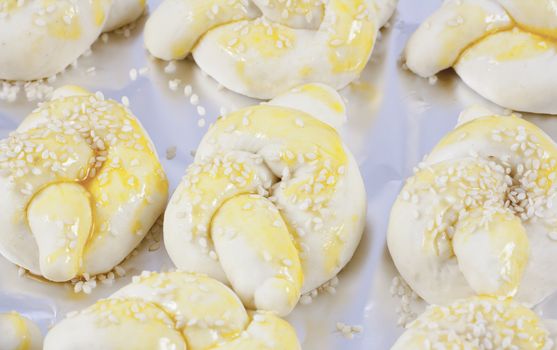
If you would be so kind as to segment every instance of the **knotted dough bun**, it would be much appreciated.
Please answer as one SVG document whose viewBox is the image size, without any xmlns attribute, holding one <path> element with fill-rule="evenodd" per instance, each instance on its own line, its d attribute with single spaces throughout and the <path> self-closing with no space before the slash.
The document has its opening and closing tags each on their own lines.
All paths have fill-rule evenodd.
<svg viewBox="0 0 557 350">
<path fill-rule="evenodd" d="M 132 113 L 122 105 L 77 87 L 66 86 L 55 91 L 53 100 L 42 104 L 28 116 L 8 138 L 0 141 L 0 234 L 0 253 L 10 261 L 52 281 L 67 281 L 85 274 L 93 275 L 109 271 L 123 260 L 140 242 L 163 211 L 167 199 L 168 183 L 149 136 Z"/>
<path fill-rule="evenodd" d="M 514 296 L 519 301 L 533 306 L 557 290 L 557 276 L 551 272 L 557 261 L 557 146 L 553 140 L 532 123 L 514 116 L 510 117 L 497 116 L 491 113 L 463 123 L 441 140 L 415 172 L 406 182 L 392 209 L 388 232 L 388 247 L 398 270 L 414 291 L 430 303 L 445 305 L 454 300 L 478 294 L 507 297 Z"/>
<path fill-rule="evenodd" d="M 475 91 L 487 99 L 508 109 L 537 113 L 557 114 L 557 101 L 554 97 L 554 93 L 557 89 L 557 81 L 553 78 L 557 72 L 557 0 L 446 0 L 442 6 L 420 25 L 408 42 L 405 53 L 408 68 L 422 77 L 430 77 L 445 69 L 453 67 L 462 80 Z"/>
<path fill-rule="evenodd" d="M 288 323 L 271 313 L 263 312 L 248 312 L 234 293 L 221 283 L 206 276 L 182 272 L 156 273 L 143 272 L 141 276 L 134 277 L 133 283 L 123 288 L 107 299 L 101 300 L 89 308 L 69 316 L 53 328 L 46 336 L 44 350 L 88 350 L 93 349 L 114 350 L 123 349 L 146 350 L 160 349 L 187 350 L 301 350 L 294 330 Z"/>
<path fill-rule="evenodd" d="M 153 56 L 166 60 L 183 59 L 191 53 L 200 68 L 230 90 L 255 98 L 270 99 L 292 88 L 307 83 L 318 82 L 340 89 L 356 79 L 367 63 L 375 43 L 379 30 L 391 16 L 396 6 L 397 0 L 284 0 L 212 0 L 208 1 L 186 0 L 165 0 L 148 20 L 145 30 L 145 45 Z"/>
<path fill-rule="evenodd" d="M 542 320 L 536 313 L 512 299 L 501 300 L 484 296 L 458 300 L 447 306 L 432 305 L 412 323 L 408 327 L 404 333 L 390 350 L 468 349 L 486 350 L 491 349 L 554 350 L 555 340 L 555 320 Z"/>
<path fill-rule="evenodd" d="M 223 282 L 229 283 L 248 307 L 274 311 L 281 315 L 287 315 L 297 303 L 301 293 L 309 292 L 334 277 L 351 258 L 360 240 L 364 228 L 366 204 L 365 190 L 357 164 L 335 129 L 317 118 L 322 116 L 333 124 L 339 124 L 344 118 L 344 104 L 336 91 L 324 85 L 310 84 L 298 88 L 268 103 L 242 109 L 219 119 L 210 129 L 198 147 L 194 163 L 188 168 L 185 176 L 173 195 L 165 214 L 164 237 L 166 249 L 177 267 L 184 270 L 205 273 Z"/>
</svg>

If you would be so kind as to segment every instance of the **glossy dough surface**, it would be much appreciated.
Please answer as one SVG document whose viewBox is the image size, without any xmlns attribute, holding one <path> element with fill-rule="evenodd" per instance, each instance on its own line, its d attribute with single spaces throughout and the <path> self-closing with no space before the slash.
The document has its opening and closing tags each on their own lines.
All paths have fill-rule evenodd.
<svg viewBox="0 0 557 350">
<path fill-rule="evenodd" d="M 32 80 L 50 77 L 62 71 L 86 51 L 103 32 L 112 30 L 131 22 L 139 17 L 145 9 L 145 0 L 39 0 L 35 1 L 1 0 L 0 5 L 0 71 L 0 79 L 9 80 Z"/>
<path fill-rule="evenodd" d="M 165 246 L 171 258 L 179 269 L 205 273 L 224 282 L 229 283 L 248 307 L 274 311 L 281 315 L 288 314 L 297 303 L 301 293 L 308 292 L 333 278 L 351 258 L 362 236 L 366 209 L 365 190 L 357 164 L 335 129 L 318 118 L 322 117 L 333 125 L 339 125 L 345 117 L 344 103 L 336 91 L 323 85 L 309 84 L 295 89 L 271 102 L 239 110 L 219 119 L 204 137 L 197 151 L 194 163 L 188 168 L 185 176 L 172 197 L 165 214 L 164 233 Z"/>
<path fill-rule="evenodd" d="M 31 321 L 16 312 L 12 312 L 8 313 L 0 313 L 0 349 L 5 350 L 42 350 L 43 341 L 41 333 L 38 327 Z"/>
<path fill-rule="evenodd" d="M 557 102 L 552 93 L 557 90 L 557 82 L 553 78 L 557 72 L 557 0 L 537 0 L 533 1 L 513 0 L 448 0 L 420 26 L 410 39 L 406 48 L 406 64 L 414 72 L 423 77 L 430 77 L 447 68 L 453 67 L 462 80 L 474 90 L 487 99 L 509 109 L 538 113 L 557 114 Z"/>
<path fill-rule="evenodd" d="M 168 183 L 151 141 L 137 119 L 123 105 L 76 87 L 66 86 L 55 91 L 53 100 L 42 104 L 28 116 L 8 138 L 0 141 L 0 227 L 0 251 L 8 260 L 52 281 L 67 281 L 86 273 L 93 275 L 109 271 L 129 254 L 143 238 L 163 210 L 167 199 Z"/>
<path fill-rule="evenodd" d="M 536 313 L 516 302 L 511 299 L 503 300 L 487 297 L 474 297 L 458 300 L 447 306 L 432 305 L 412 323 L 390 350 L 464 349 L 510 349 L 533 350 L 550 350 L 554 348 L 554 340 L 555 334 L 551 334 L 546 324 L 555 322 L 551 320 L 541 320 Z"/>
<path fill-rule="evenodd" d="M 315 82 L 323 83 L 338 89 L 345 86 L 358 77 L 370 57 L 379 30 L 391 16 L 396 6 L 397 0 L 306 0 L 273 1 L 252 0 L 211 0 L 207 1 L 185 0 L 165 0 L 155 11 L 146 24 L 145 41 L 147 49 L 156 57 L 167 60 L 182 59 L 192 52 L 196 62 L 204 71 L 230 90 L 252 97 L 267 99 L 272 98 L 298 85 Z"/>
<path fill-rule="evenodd" d="M 248 312 L 234 293 L 221 283 L 206 276 L 182 272 L 154 273 L 143 272 L 141 276 L 134 277 L 133 283 L 123 288 L 107 299 L 101 300 L 89 308 L 69 316 L 50 331 L 45 339 L 44 350 L 82 350 L 99 349 L 108 350 L 129 349 L 146 350 L 159 349 L 188 350 L 301 350 L 294 330 L 287 322 L 270 313 L 262 312 Z"/>
<path fill-rule="evenodd" d="M 551 271 L 557 262 L 557 211 L 556 206 L 557 146 L 544 132 L 534 125 L 517 117 L 482 116 L 463 123 L 442 139 L 416 171 L 406 182 L 392 209 L 388 233 L 388 247 L 398 270 L 414 291 L 430 303 L 445 304 L 457 299 L 477 294 L 508 297 L 513 295 L 519 301 L 533 306 L 557 290 L 557 279 Z"/>
</svg>

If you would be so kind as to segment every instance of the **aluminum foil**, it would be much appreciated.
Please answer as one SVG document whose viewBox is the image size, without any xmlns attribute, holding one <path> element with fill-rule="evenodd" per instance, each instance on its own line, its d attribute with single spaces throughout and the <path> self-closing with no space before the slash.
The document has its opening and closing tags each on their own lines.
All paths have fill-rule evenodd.
<svg viewBox="0 0 557 350">
<path fill-rule="evenodd" d="M 440 138 L 454 127 L 461 109 L 472 104 L 480 104 L 498 110 L 463 84 L 453 72 L 441 73 L 435 85 L 401 68 L 400 57 L 409 36 L 426 17 L 441 4 L 440 0 L 401 0 L 396 14 L 385 29 L 369 63 L 359 80 L 341 91 L 348 105 L 348 122 L 342 131 L 344 139 L 358 160 L 367 189 L 368 209 L 366 232 L 353 259 L 339 276 L 340 281 L 335 293 L 322 292 L 310 305 L 299 305 L 287 319 L 296 327 L 303 349 L 389 349 L 403 329 L 397 325 L 399 300 L 391 296 L 391 283 L 397 273 L 388 252 L 385 239 L 390 209 L 405 179 L 412 173 L 412 169 L 437 142 Z M 111 34 L 107 44 L 101 40 L 94 44 L 91 55 L 78 59 L 78 68 L 71 68 L 50 85 L 77 84 L 119 101 L 124 95 L 129 99 L 132 111 L 141 121 L 153 140 L 170 180 L 171 190 L 176 187 L 187 165 L 193 161 L 192 154 L 201 138 L 224 106 L 228 111 L 259 102 L 219 88 L 216 82 L 202 73 L 191 60 L 178 61 L 175 73 L 165 73 L 167 63 L 151 59 L 144 49 L 142 39 L 143 17 L 128 36 Z M 163 247 L 157 250 L 153 240 L 141 245 L 138 254 L 125 262 L 126 276 L 117 279 L 113 285 L 99 284 L 91 294 L 75 294 L 69 285 L 50 283 L 26 276 L 20 277 L 16 266 L 0 258 L 0 311 L 17 310 L 39 323 L 44 332 L 71 310 L 81 309 L 108 295 L 129 282 L 132 276 L 144 270 L 167 270 L 173 267 Z M 37 104 L 21 97 L 14 103 L 0 102 L 0 137 L 6 137 Z M 553 137 L 557 139 L 557 124 L 552 117 L 524 116 L 541 127 Z M 183 92 L 184 84 L 190 84 L 207 113 L 203 120 Z M 337 322 L 363 327 L 363 331 L 348 340 L 337 329 Z M 537 308 L 548 316 L 557 316 L 557 309 L 550 299 Z M 130 79 L 130 70 L 145 68 L 150 71 L 134 80 Z M 165 155 L 175 147 L 177 156 L 169 161 Z M 176 92 L 169 87 L 169 80 L 178 79 Z M 157 7 L 161 0 L 149 0 L 150 9 Z"/>
</svg>

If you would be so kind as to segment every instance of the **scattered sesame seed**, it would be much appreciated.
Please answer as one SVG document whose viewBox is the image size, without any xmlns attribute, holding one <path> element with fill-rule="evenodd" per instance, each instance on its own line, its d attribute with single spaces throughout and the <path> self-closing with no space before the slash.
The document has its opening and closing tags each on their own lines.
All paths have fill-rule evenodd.
<svg viewBox="0 0 557 350">
<path fill-rule="evenodd" d="M 138 73 L 136 69 L 134 68 L 132 68 L 129 72 L 130 79 L 133 81 L 136 81 L 138 76 Z"/>
<path fill-rule="evenodd" d="M 168 74 L 172 74 L 176 72 L 177 68 L 176 66 L 176 62 L 175 61 L 171 61 L 165 66 L 164 71 L 164 72 Z"/>
<path fill-rule="evenodd" d="M 190 98 L 190 103 L 195 106 L 196 105 L 199 103 L 199 99 L 198 95 L 194 94 L 192 94 Z"/>
<path fill-rule="evenodd" d="M 121 99 L 121 103 L 125 106 L 128 107 L 130 106 L 130 102 L 128 97 L 127 96 L 123 96 Z"/>
<path fill-rule="evenodd" d="M 192 86 L 189 84 L 187 84 L 184 88 L 184 94 L 186 97 L 190 97 L 192 95 L 193 91 Z"/>
<path fill-rule="evenodd" d="M 169 160 L 175 159 L 177 151 L 177 147 L 175 146 L 171 146 L 167 148 L 166 153 L 166 158 Z"/>
</svg>

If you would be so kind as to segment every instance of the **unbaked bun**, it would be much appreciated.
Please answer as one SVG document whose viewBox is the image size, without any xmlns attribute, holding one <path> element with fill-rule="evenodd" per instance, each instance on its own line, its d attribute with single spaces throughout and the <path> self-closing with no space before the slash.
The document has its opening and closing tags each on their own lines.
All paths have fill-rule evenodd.
<svg viewBox="0 0 557 350">
<path fill-rule="evenodd" d="M 109 271 L 119 263 L 137 246 L 162 212 L 166 203 L 168 186 L 165 174 L 149 137 L 139 122 L 126 107 L 112 100 L 105 100 L 100 94 L 92 94 L 80 88 L 68 86 L 55 90 L 53 100 L 39 105 L 8 138 L 0 141 L 0 194 L 0 253 L 10 261 L 52 281 L 63 282 L 86 274 L 93 275 Z"/>
<path fill-rule="evenodd" d="M 297 303 L 301 293 L 309 292 L 334 277 L 350 260 L 360 240 L 364 228 L 366 207 L 365 190 L 357 164 L 335 129 L 317 118 L 323 116 L 333 124 L 340 124 L 344 118 L 344 104 L 335 90 L 323 85 L 310 84 L 300 87 L 268 103 L 242 109 L 219 119 L 210 129 L 199 145 L 194 162 L 173 195 L 165 214 L 164 237 L 166 249 L 177 267 L 184 270 L 204 273 L 230 284 L 245 304 L 251 308 L 274 311 L 281 315 L 287 315 Z"/>
<path fill-rule="evenodd" d="M 95 41 L 101 33 L 115 29 L 135 20 L 145 11 L 145 0 L 68 0 L 46 1 L 30 1 L 4 0 L 0 4 L 0 79 L 9 80 L 34 80 L 50 77 L 62 71 L 86 51 Z"/>
<path fill-rule="evenodd" d="M 38 327 L 30 320 L 16 312 L 12 312 L 8 313 L 0 313 L 0 349 L 5 350 L 42 350 L 43 341 L 41 333 Z"/>
<path fill-rule="evenodd" d="M 183 350 L 301 350 L 294 330 L 288 323 L 271 313 L 261 312 L 248 312 L 234 293 L 221 283 L 206 276 L 181 272 L 157 273 L 144 272 L 141 276 L 135 277 L 133 283 L 123 288 L 107 299 L 101 300 L 87 309 L 70 315 L 53 328 L 46 336 L 44 350 L 88 350 L 92 349 L 113 350 L 125 349 L 144 350 L 162 349 Z"/>
<path fill-rule="evenodd" d="M 508 109 L 537 113 L 557 114 L 557 101 L 554 97 L 554 93 L 557 89 L 557 81 L 553 78 L 557 72 L 557 0 L 448 0 L 422 24 L 409 40 L 405 53 L 408 68 L 422 77 L 430 77 L 445 69 L 452 67 L 466 84 L 485 98 Z"/>
<path fill-rule="evenodd" d="M 391 16 L 396 6 L 397 0 L 331 0 L 327 2 L 320 0 L 214 0 L 208 1 L 186 0 L 165 0 L 148 20 L 145 30 L 145 45 L 153 56 L 166 60 L 183 59 L 191 53 L 200 68 L 230 90 L 252 97 L 267 99 L 272 98 L 298 85 L 315 82 L 325 83 L 336 89 L 342 88 L 357 78 L 369 59 L 380 29 Z"/>
<path fill-rule="evenodd" d="M 416 320 L 408 326 L 404 333 L 390 350 L 471 349 L 485 350 L 490 349 L 553 350 L 555 344 L 554 340 L 555 334 L 550 333 L 550 329 L 555 329 L 555 320 L 543 320 L 533 311 L 510 299 L 499 300 L 491 297 L 473 297 L 456 301 L 447 306 L 432 305 Z"/>
<path fill-rule="evenodd" d="M 443 305 L 457 299 L 479 294 L 506 297 L 515 296 L 518 301 L 531 305 L 537 304 L 557 290 L 557 276 L 551 272 L 557 261 L 557 153 L 557 147 L 553 140 L 532 123 L 514 116 L 507 117 L 485 114 L 463 123 L 443 138 L 405 184 L 392 209 L 388 232 L 388 247 L 398 270 L 414 291 L 430 303 Z"/>
</svg>

